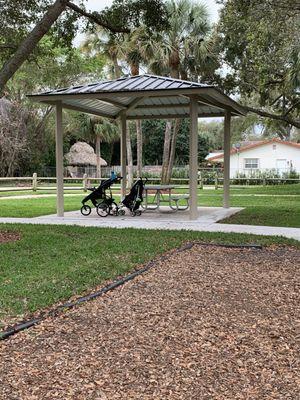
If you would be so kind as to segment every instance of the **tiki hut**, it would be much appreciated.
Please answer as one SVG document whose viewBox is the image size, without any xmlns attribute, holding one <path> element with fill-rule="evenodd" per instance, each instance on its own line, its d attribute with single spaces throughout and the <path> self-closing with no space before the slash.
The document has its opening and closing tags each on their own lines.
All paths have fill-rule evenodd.
<svg viewBox="0 0 300 400">
<path fill-rule="evenodd" d="M 69 152 L 65 156 L 68 165 L 67 170 L 71 177 L 81 178 L 85 173 L 90 177 L 96 177 L 97 157 L 95 153 L 93 148 L 88 143 L 82 142 L 77 142 L 72 145 Z M 100 166 L 108 166 L 104 159 L 100 158 Z"/>
</svg>

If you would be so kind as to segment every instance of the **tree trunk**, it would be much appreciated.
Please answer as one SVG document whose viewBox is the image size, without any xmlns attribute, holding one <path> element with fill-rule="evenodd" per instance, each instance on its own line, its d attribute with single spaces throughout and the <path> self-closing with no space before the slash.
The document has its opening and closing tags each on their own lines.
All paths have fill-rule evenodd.
<svg viewBox="0 0 300 400">
<path fill-rule="evenodd" d="M 121 69 L 120 65 L 119 65 L 117 57 L 114 55 L 112 55 L 112 60 L 114 68 L 114 71 L 115 79 L 117 79 L 121 77 L 121 71 L 122 73 Z"/>
<path fill-rule="evenodd" d="M 99 179 L 101 178 L 101 140 L 100 135 L 96 135 L 96 146 L 95 144 L 96 152 L 96 178 Z"/>
<path fill-rule="evenodd" d="M 164 142 L 163 157 L 162 168 L 161 183 L 164 184 L 166 183 L 167 177 L 168 166 L 170 153 L 171 132 L 172 130 L 172 122 L 173 121 L 170 120 L 166 121 L 165 133 Z"/>
<path fill-rule="evenodd" d="M 34 28 L 19 46 L 13 56 L 5 63 L 0 72 L 0 92 L 2 92 L 5 86 L 8 81 L 25 61 L 45 34 L 47 34 L 53 24 L 58 18 L 65 9 L 67 4 L 67 0 L 56 0 L 54 4 L 50 6 L 48 10 L 41 20 L 37 24 Z"/>
<path fill-rule="evenodd" d="M 141 120 L 137 120 L 136 122 L 136 126 L 137 144 L 137 175 L 138 177 L 142 177 L 142 171 L 143 165 L 142 161 L 143 147 L 142 126 Z"/>
<path fill-rule="evenodd" d="M 169 165 L 171 148 L 170 150 L 171 143 L 171 139 L 173 143 L 172 132 L 173 121 L 169 120 L 166 124 L 165 133 L 164 145 L 163 156 L 162 171 L 161 184 L 168 184 L 170 179 L 168 177 L 168 170 L 170 169 Z M 171 70 L 170 74 L 172 78 L 177 79 L 179 78 L 179 65 L 180 63 L 179 52 L 176 50 L 171 53 L 169 60 L 169 65 Z M 176 138 L 173 146 L 174 150 L 174 155 L 175 157 Z M 175 128 L 174 131 L 175 134 Z"/>
<path fill-rule="evenodd" d="M 131 145 L 130 128 L 128 121 L 127 124 L 126 142 L 127 152 L 127 164 L 128 168 L 127 183 L 127 188 L 129 188 L 132 186 L 133 182 L 133 164 L 132 149 Z"/>
<path fill-rule="evenodd" d="M 173 133 L 171 141 L 170 152 L 168 166 L 166 178 L 166 182 L 165 183 L 169 184 L 171 179 L 174 162 L 175 158 L 175 154 L 177 139 L 178 134 L 180 127 L 181 121 L 180 119 L 176 119 L 175 122 L 173 129 Z"/>
<path fill-rule="evenodd" d="M 141 120 L 136 120 L 136 131 L 137 147 L 136 152 L 137 150 L 137 176 L 140 177 L 142 176 L 142 125 Z M 132 62 L 131 64 L 130 62 L 130 67 L 131 75 L 134 76 L 139 75 L 139 68 L 140 66 L 138 62 Z"/>
</svg>

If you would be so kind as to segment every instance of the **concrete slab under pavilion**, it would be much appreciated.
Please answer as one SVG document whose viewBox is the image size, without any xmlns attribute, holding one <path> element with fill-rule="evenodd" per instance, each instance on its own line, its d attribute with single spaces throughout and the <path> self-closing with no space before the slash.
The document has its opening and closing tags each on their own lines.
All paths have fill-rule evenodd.
<svg viewBox="0 0 300 400">
<path fill-rule="evenodd" d="M 145 75 L 124 77 L 119 79 L 49 91 L 29 96 L 32 100 L 54 106 L 56 110 L 56 166 L 57 188 L 57 217 L 64 217 L 63 176 L 63 134 L 62 109 L 64 108 L 108 118 L 120 122 L 121 134 L 121 150 L 122 196 L 126 194 L 126 148 L 127 120 L 190 118 L 189 159 L 189 201 L 190 205 L 188 215 L 191 220 L 197 220 L 199 216 L 198 210 L 198 118 L 217 117 L 224 117 L 224 190 L 223 205 L 225 209 L 229 208 L 230 160 L 230 129 L 231 117 L 245 114 L 244 108 L 222 92 L 216 87 L 210 85 L 146 74 Z"/>
</svg>

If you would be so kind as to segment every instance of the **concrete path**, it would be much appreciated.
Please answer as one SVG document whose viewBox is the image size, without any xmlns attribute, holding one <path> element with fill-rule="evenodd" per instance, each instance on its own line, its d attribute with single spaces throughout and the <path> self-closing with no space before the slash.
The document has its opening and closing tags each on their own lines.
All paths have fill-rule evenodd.
<svg viewBox="0 0 300 400">
<path fill-rule="evenodd" d="M 7 200 L 24 199 L 30 199 L 49 198 L 55 197 L 58 196 L 54 193 L 55 194 L 32 194 L 26 195 L 8 196 L 0 196 L 0 201 L 3 200 Z M 64 197 L 68 197 L 79 196 L 83 197 L 84 195 L 81 193 L 71 193 L 67 194 L 64 194 Z"/>
<path fill-rule="evenodd" d="M 163 212 L 148 212 L 139 217 L 132 217 L 129 215 L 114 217 L 116 216 L 110 216 L 103 218 L 99 217 L 94 209 L 89 217 L 82 216 L 79 211 L 66 212 L 64 218 L 59 218 L 55 215 L 44 216 L 33 218 L 0 218 L 0 223 L 46 224 L 47 225 L 66 225 L 119 228 L 153 229 L 154 230 L 160 229 L 165 230 L 187 230 L 213 232 L 240 233 L 274 236 L 282 236 L 288 238 L 295 239 L 300 241 L 300 228 L 273 227 L 267 226 L 241 225 L 216 223 L 242 210 L 242 208 L 236 208 L 224 209 L 220 207 L 198 207 L 199 215 L 198 219 L 193 221 L 189 220 L 189 216 L 187 211 L 177 212 L 167 211 L 167 207 Z"/>
</svg>

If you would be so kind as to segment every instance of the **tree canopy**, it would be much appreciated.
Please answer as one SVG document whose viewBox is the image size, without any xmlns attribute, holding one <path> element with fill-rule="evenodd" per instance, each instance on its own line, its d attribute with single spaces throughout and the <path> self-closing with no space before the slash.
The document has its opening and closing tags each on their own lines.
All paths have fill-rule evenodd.
<svg viewBox="0 0 300 400">
<path fill-rule="evenodd" d="M 299 9 L 294 2 L 287 0 L 278 2 L 273 0 L 267 1 L 224 0 L 217 29 L 218 40 L 218 51 L 220 55 L 222 64 L 226 66 L 227 72 L 225 78 L 220 79 L 224 89 L 231 93 L 239 93 L 247 109 L 254 112 L 263 117 L 271 118 L 286 127 L 290 125 L 300 128 L 300 120 L 299 116 L 300 106 L 299 96 L 300 88 L 300 38 Z"/>
<path fill-rule="evenodd" d="M 67 0 L 41 1 L 25 0 L 26 4 L 20 4 L 19 0 L 6 1 L 0 0 L 1 19 L 3 23 L 0 33 L 0 48 L 3 52 L 0 58 L 3 64 L 0 73 L 0 92 L 4 90 L 5 85 L 18 69 L 33 53 L 41 39 L 47 34 L 52 34 L 58 42 L 63 42 L 69 47 L 79 27 L 78 18 L 83 17 L 87 20 L 86 26 L 92 30 L 94 23 L 114 33 L 129 33 L 131 29 L 142 24 L 154 29 L 162 29 L 167 23 L 167 14 L 162 0 L 115 0 L 110 8 L 106 8 L 103 12 L 88 12 L 84 7 L 85 0 L 80 0 L 79 5 L 73 3 Z"/>
</svg>

